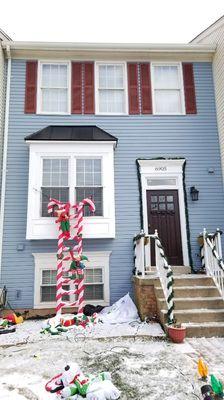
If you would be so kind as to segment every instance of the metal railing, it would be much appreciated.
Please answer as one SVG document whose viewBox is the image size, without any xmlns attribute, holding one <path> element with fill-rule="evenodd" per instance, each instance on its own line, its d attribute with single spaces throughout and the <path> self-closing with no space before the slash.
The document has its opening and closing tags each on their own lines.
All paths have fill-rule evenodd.
<svg viewBox="0 0 224 400">
<path fill-rule="evenodd" d="M 142 230 L 139 235 L 136 235 L 133 240 L 134 242 L 134 255 L 135 271 L 135 275 L 140 275 L 145 278 L 146 272 L 147 267 L 149 272 L 152 264 L 151 259 L 151 251 L 152 239 L 154 240 L 155 252 L 155 262 L 156 270 L 160 280 L 168 310 L 167 315 L 169 325 L 174 322 L 174 316 L 173 312 L 174 308 L 174 302 L 173 279 L 173 272 L 170 265 L 168 263 L 160 238 L 156 229 L 154 235 L 146 235 Z"/>
<path fill-rule="evenodd" d="M 215 284 L 219 292 L 224 300 L 224 263 L 222 258 L 222 254 L 221 237 L 222 232 L 218 228 L 214 234 L 209 234 L 204 228 L 203 235 L 203 249 L 204 263 L 207 274 L 212 277 Z"/>
</svg>

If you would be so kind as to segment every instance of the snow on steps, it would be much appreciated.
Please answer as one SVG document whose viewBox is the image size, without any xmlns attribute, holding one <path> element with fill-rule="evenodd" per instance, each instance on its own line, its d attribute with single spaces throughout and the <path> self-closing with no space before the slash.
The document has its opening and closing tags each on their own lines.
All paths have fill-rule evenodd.
<svg viewBox="0 0 224 400">
<path fill-rule="evenodd" d="M 224 337 L 224 302 L 220 296 L 218 291 L 212 279 L 206 275 L 184 274 L 177 273 L 174 277 L 174 290 L 175 308 L 174 313 L 176 320 L 184 326 L 186 326 L 187 332 L 187 337 L 210 337 L 215 336 L 220 337 Z M 167 308 L 159 280 L 155 283 L 155 291 L 161 323 L 165 326 L 167 318 Z"/>
</svg>

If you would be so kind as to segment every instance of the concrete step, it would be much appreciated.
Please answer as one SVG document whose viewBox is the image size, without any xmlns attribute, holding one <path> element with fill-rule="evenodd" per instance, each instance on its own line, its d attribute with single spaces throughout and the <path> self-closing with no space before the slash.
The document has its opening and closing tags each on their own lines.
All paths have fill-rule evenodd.
<svg viewBox="0 0 224 400">
<path fill-rule="evenodd" d="M 217 297 L 219 296 L 219 292 L 216 286 L 177 286 L 175 287 L 174 288 L 174 295 L 175 299 L 178 298 L 183 298 L 194 297 L 192 298 L 199 297 Z M 160 298 L 164 297 L 163 296 L 163 292 L 162 287 L 156 286 L 158 287 L 155 287 L 156 295 Z"/>
<path fill-rule="evenodd" d="M 190 275 L 182 274 L 184 275 L 174 276 L 174 287 L 181 286 L 214 286 L 214 282 L 212 278 L 206 275 L 198 274 L 199 275 L 193 274 L 188 274 Z"/>
<path fill-rule="evenodd" d="M 182 310 L 201 309 L 220 309 L 224 308 L 224 303 L 221 297 L 193 297 L 191 298 L 175 298 L 175 310 Z M 164 298 L 157 298 L 158 310 L 167 309 L 166 304 L 166 302 Z"/>
<path fill-rule="evenodd" d="M 191 274 L 191 267 L 187 266 L 171 266 L 172 272 L 173 270 L 174 275 L 187 274 Z M 153 267 L 146 267 L 146 274 L 157 274 L 157 270 L 155 266 L 151 266 Z"/>
<path fill-rule="evenodd" d="M 204 323 L 185 323 L 182 325 L 186 327 L 186 336 L 189 337 L 224 337 L 224 322 L 206 322 Z"/>
<path fill-rule="evenodd" d="M 217 310 L 209 309 L 190 309 L 188 310 L 175 310 L 174 313 L 177 323 L 194 323 L 217 322 L 224 322 L 224 309 L 215 309 Z M 161 321 L 164 325 L 167 321 L 167 310 L 161 310 L 160 313 Z"/>
</svg>

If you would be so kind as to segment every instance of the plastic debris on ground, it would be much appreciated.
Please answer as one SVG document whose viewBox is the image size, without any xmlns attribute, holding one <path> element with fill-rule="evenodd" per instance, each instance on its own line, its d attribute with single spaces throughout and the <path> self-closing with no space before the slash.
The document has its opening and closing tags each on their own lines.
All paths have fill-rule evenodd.
<svg viewBox="0 0 224 400">
<path fill-rule="evenodd" d="M 63 372 L 57 375 L 50 380 L 45 386 L 46 391 L 52 393 L 56 393 L 58 396 L 58 398 L 65 399 L 74 399 L 85 398 L 88 400 L 115 400 L 120 398 L 120 392 L 114 385 L 111 381 L 111 376 L 109 372 L 101 372 L 96 376 L 89 374 L 84 375 L 78 364 L 74 363 L 71 363 L 65 367 Z"/>
</svg>

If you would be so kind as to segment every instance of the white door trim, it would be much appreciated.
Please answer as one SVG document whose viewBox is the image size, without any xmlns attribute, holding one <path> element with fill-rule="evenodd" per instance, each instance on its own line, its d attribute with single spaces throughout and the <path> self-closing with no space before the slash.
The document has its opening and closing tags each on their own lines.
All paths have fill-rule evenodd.
<svg viewBox="0 0 224 400">
<path fill-rule="evenodd" d="M 185 162 L 185 159 L 159 159 L 157 160 L 138 160 L 141 178 L 142 198 L 143 226 L 145 232 L 148 233 L 148 215 L 147 211 L 146 190 L 172 189 L 178 191 L 180 219 L 181 230 L 182 246 L 183 262 L 184 266 L 189 266 L 189 259 L 187 239 L 186 219 L 185 208 L 184 192 L 183 185 L 183 166 Z M 161 182 L 161 185 L 153 185 L 148 181 L 151 179 L 164 179 L 168 180 L 165 185 L 165 182 Z"/>
</svg>

